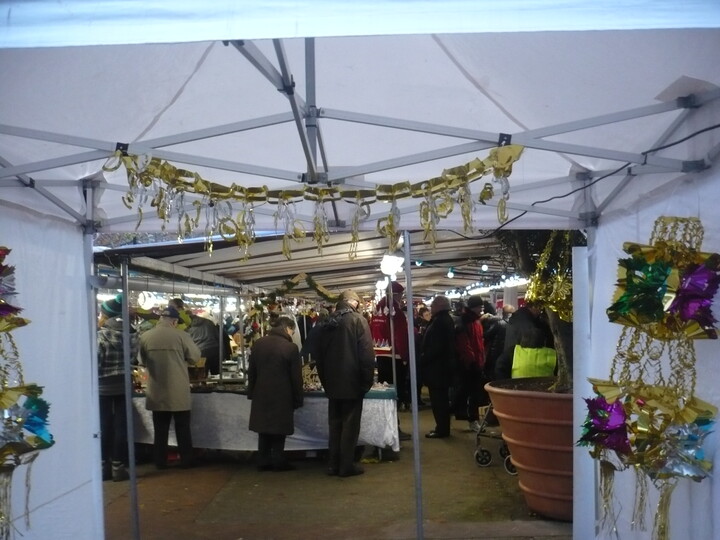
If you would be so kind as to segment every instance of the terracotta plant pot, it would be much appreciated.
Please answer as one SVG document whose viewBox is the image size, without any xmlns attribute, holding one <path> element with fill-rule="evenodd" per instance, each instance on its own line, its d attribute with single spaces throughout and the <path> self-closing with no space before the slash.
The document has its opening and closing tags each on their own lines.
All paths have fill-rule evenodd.
<svg viewBox="0 0 720 540">
<path fill-rule="evenodd" d="M 545 390 L 554 382 L 551 377 L 501 380 L 488 383 L 485 387 L 491 398 L 495 415 L 499 418 L 503 438 L 509 449 L 512 461 L 518 472 L 519 486 L 530 509 L 544 516 L 572 522 L 573 505 L 573 394 L 552 393 Z"/>
</svg>

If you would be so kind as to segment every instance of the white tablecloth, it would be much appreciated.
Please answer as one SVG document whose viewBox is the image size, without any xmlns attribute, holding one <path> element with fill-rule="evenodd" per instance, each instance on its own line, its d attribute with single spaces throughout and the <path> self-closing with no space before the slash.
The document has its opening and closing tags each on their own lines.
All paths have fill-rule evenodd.
<svg viewBox="0 0 720 540">
<path fill-rule="evenodd" d="M 194 447 L 213 449 L 252 451 L 257 450 L 257 434 L 248 430 L 250 402 L 244 394 L 224 392 L 192 393 L 191 427 Z M 387 398 L 364 399 L 359 443 L 383 448 L 390 447 L 395 451 L 400 451 L 395 393 L 390 391 Z M 326 449 L 328 440 L 327 399 L 323 396 L 306 396 L 303 407 L 295 411 L 295 433 L 286 439 L 286 450 L 303 450 Z M 153 444 L 152 412 L 145 410 L 145 397 L 134 397 L 133 401 L 134 409 L 134 429 L 136 442 Z M 176 445 L 174 430 L 170 428 L 169 445 Z"/>
</svg>

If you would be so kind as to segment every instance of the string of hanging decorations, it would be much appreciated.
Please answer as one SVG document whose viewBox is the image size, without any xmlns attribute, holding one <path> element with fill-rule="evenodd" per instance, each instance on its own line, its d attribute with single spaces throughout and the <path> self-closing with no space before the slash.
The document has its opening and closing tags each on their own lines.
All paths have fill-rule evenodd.
<svg viewBox="0 0 720 540">
<path fill-rule="evenodd" d="M 513 165 L 521 156 L 524 147 L 517 145 L 506 145 L 491 149 L 485 160 L 477 158 L 463 165 L 444 170 L 440 176 L 416 183 L 402 182 L 390 185 L 378 185 L 373 189 L 357 189 L 329 186 L 303 185 L 293 189 L 271 190 L 264 186 L 222 185 L 203 178 L 199 173 L 175 167 L 167 161 L 145 155 L 132 155 L 118 149 L 103 167 L 104 172 L 125 168 L 129 187 L 122 200 L 128 209 L 137 208 L 138 218 L 136 230 L 141 226 L 146 207 L 154 208 L 164 230 L 174 222 L 180 242 L 203 225 L 208 251 L 212 252 L 212 236 L 219 235 L 226 240 L 236 242 L 243 259 L 247 260 L 256 237 L 253 208 L 263 204 L 275 205 L 274 217 L 276 229 L 283 234 L 283 253 L 289 261 L 292 257 L 292 244 L 304 240 L 307 232 L 303 223 L 295 214 L 295 204 L 304 201 L 314 201 L 313 238 L 320 254 L 329 237 L 328 217 L 325 210 L 326 203 L 344 202 L 356 206 L 351 221 L 351 241 L 348 254 L 350 261 L 357 255 L 361 210 L 379 202 L 390 202 L 388 215 L 377 220 L 376 230 L 388 239 L 390 252 L 396 250 L 400 236 L 400 214 L 397 204 L 400 199 L 413 198 L 423 199 L 418 208 L 425 239 L 435 246 L 438 224 L 459 207 L 465 233 L 473 232 L 472 217 L 476 202 L 484 205 L 495 197 L 494 183 L 499 185 L 498 220 L 501 224 L 507 221 L 506 202 L 509 198 L 509 178 Z M 492 173 L 492 182 L 486 182 L 477 199 L 473 199 L 468 185 Z M 187 194 L 201 197 L 185 201 Z"/>
<path fill-rule="evenodd" d="M 284 297 L 298 285 L 303 281 L 316 293 L 324 300 L 334 304 L 339 300 L 339 294 L 335 294 L 322 285 L 316 282 L 313 277 L 303 272 L 290 279 L 284 280 L 281 286 L 277 289 L 268 294 L 266 298 L 268 303 L 275 303 L 278 297 Z"/>
</svg>

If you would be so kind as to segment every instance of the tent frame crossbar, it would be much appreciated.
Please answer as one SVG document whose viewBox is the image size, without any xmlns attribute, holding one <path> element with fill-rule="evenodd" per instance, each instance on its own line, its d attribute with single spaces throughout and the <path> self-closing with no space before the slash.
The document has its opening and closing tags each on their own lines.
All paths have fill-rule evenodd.
<svg viewBox="0 0 720 540">
<path fill-rule="evenodd" d="M 480 151 L 497 146 L 500 133 L 317 107 L 316 102 L 315 52 L 314 39 L 305 39 L 305 70 L 308 102 L 297 92 L 282 39 L 273 40 L 279 70 L 252 41 L 239 40 L 224 42 L 235 47 L 257 71 L 287 97 L 292 111 L 126 144 L 130 153 L 151 155 L 168 161 L 293 182 L 316 183 L 321 180 L 329 185 L 369 174 Z M 532 149 L 608 160 L 637 165 L 618 172 L 626 174 L 605 199 L 591 212 L 576 213 L 530 205 L 508 204 L 508 208 L 584 220 L 591 219 L 605 208 L 640 174 L 698 171 L 705 167 L 707 162 L 683 160 L 652 155 L 648 152 L 638 153 L 546 140 L 544 138 L 683 109 L 659 139 L 661 145 L 686 121 L 689 114 L 720 97 L 720 88 L 715 89 L 651 105 L 520 132 L 511 135 L 511 142 Z M 467 139 L 471 142 L 349 167 L 329 167 L 320 129 L 321 118 L 424 133 L 431 135 Z M 288 122 L 295 123 L 308 169 L 304 173 L 178 152 L 160 148 L 261 128 Z M 87 227 L 84 217 L 26 174 L 110 158 L 120 143 L 0 124 L 0 134 L 93 149 L 89 151 L 14 166 L 0 157 L 0 180 L 15 178 L 23 187 L 31 187 L 80 223 Z M 570 174 L 566 179 L 551 179 L 519 187 L 519 191 L 578 179 Z M 585 171 L 581 180 L 590 181 L 601 176 L 601 171 Z M 319 148 L 323 165 L 323 172 L 318 171 L 317 156 Z M 0 187 L 17 186 L 16 182 L 0 182 Z M 129 221 L 129 218 L 117 218 L 113 224 Z M 302 216 L 302 221 L 312 221 L 310 216 Z M 335 222 L 339 223 L 334 203 Z"/>
</svg>

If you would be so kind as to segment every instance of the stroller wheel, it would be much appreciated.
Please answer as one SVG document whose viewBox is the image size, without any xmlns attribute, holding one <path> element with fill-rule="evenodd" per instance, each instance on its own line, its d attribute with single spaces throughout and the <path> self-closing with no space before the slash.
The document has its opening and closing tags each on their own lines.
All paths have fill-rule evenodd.
<svg viewBox="0 0 720 540">
<path fill-rule="evenodd" d="M 486 467 L 490 465 L 492 461 L 492 456 L 490 452 L 486 449 L 477 449 L 474 454 L 477 465 L 481 467 Z"/>
<path fill-rule="evenodd" d="M 507 458 L 510 454 L 507 444 L 503 443 L 499 449 L 499 453 L 502 458 Z"/>
<path fill-rule="evenodd" d="M 504 463 L 504 467 L 507 473 L 511 475 L 517 475 L 517 470 L 513 463 L 512 463 L 510 454 L 509 456 L 505 457 Z"/>
</svg>

